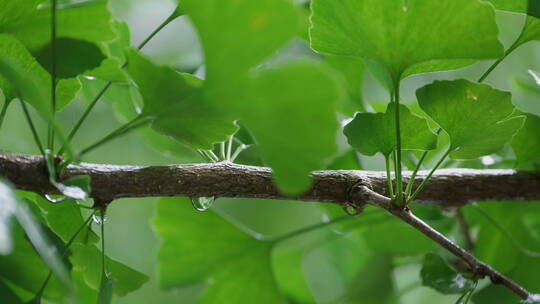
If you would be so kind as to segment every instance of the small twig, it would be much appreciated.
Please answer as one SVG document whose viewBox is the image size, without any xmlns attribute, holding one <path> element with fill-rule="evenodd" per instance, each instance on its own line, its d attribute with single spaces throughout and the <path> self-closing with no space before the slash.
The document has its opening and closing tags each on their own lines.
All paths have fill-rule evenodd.
<svg viewBox="0 0 540 304">
<path fill-rule="evenodd" d="M 471 272 L 481 278 L 489 277 L 492 283 L 504 286 L 523 299 L 528 299 L 534 295 L 513 281 L 478 259 L 459 246 L 442 234 L 414 215 L 407 206 L 403 207 L 395 206 L 392 200 L 373 191 L 364 185 L 358 184 L 351 189 L 350 194 L 350 200 L 359 206 L 367 203 L 382 208 L 411 226 L 447 250 L 451 253 L 465 262 L 470 266 Z"/>
</svg>

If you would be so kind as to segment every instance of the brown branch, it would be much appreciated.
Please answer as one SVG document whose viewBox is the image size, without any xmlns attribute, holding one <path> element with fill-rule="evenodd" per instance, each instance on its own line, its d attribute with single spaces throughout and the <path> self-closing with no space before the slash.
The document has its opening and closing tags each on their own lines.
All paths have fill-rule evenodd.
<svg viewBox="0 0 540 304">
<path fill-rule="evenodd" d="M 90 175 L 92 182 L 92 197 L 104 200 L 110 200 L 126 197 L 150 197 L 173 196 L 204 197 L 203 196 L 281 199 L 337 203 L 342 204 L 348 200 L 348 191 L 355 185 L 361 182 L 382 195 L 387 195 L 387 186 L 384 172 L 374 171 L 330 170 L 313 172 L 313 187 L 305 193 L 295 196 L 287 196 L 280 193 L 274 185 L 270 168 L 241 165 L 223 162 L 204 164 L 191 164 L 160 166 L 125 166 L 82 163 L 78 165 L 70 165 L 60 174 L 60 180 L 79 175 Z M 540 200 L 540 172 L 517 172 L 513 170 L 497 170 L 441 169 L 435 174 L 417 200 L 422 203 L 435 204 L 447 207 L 458 206 L 472 201 Z M 57 192 L 49 183 L 43 161 L 41 156 L 4 152 L 0 151 L 0 175 L 8 179 L 20 189 L 31 191 L 43 194 Z M 427 173 L 420 171 L 414 183 L 418 185 Z"/>
<path fill-rule="evenodd" d="M 539 296 L 528 291 L 510 279 L 478 259 L 468 252 L 457 245 L 445 236 L 414 215 L 408 207 L 397 207 L 390 199 L 375 192 L 364 185 L 358 184 L 352 188 L 350 193 L 352 202 L 361 210 L 365 204 L 370 204 L 385 210 L 408 224 L 468 264 L 472 272 L 480 278 L 489 277 L 492 283 L 504 286 L 523 299 L 529 299 Z"/>
</svg>

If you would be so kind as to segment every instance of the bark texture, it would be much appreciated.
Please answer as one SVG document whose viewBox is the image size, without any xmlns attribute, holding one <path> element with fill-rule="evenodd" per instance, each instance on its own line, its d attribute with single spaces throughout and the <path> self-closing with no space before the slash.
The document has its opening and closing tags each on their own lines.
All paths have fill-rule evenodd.
<svg viewBox="0 0 540 304">
<path fill-rule="evenodd" d="M 313 186 L 305 193 L 295 196 L 282 195 L 272 182 L 272 173 L 270 168 L 241 165 L 223 162 L 218 163 L 189 164 L 162 166 L 144 166 L 110 165 L 83 163 L 69 166 L 58 176 L 60 180 L 79 175 L 90 175 L 92 182 L 92 197 L 104 200 L 110 200 L 126 197 L 145 197 L 178 196 L 200 197 L 205 196 L 280 199 L 336 203 L 340 204 L 349 201 L 349 193 L 353 186 L 361 183 L 380 195 L 388 196 L 385 173 L 376 171 L 329 170 L 312 172 Z M 519 172 L 512 170 L 441 169 L 437 171 L 418 198 L 417 202 L 452 207 L 475 201 L 540 200 L 540 172 Z M 9 179 L 17 188 L 44 194 L 57 192 L 49 183 L 45 165 L 41 156 L 0 152 L 0 176 Z M 418 185 L 428 172 L 419 172 L 415 182 Z"/>
</svg>

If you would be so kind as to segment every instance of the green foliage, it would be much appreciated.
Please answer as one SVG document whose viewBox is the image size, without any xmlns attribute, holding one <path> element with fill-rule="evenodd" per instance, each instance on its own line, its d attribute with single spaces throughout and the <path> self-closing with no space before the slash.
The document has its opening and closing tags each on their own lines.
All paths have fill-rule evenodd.
<svg viewBox="0 0 540 304">
<path fill-rule="evenodd" d="M 199 213 L 192 208 L 189 201 L 185 199 L 163 199 L 158 202 L 157 216 L 154 220 L 154 226 L 158 234 L 164 241 L 158 255 L 161 265 L 159 272 L 161 286 L 168 289 L 177 288 L 196 283 L 207 283 L 200 300 L 201 303 L 213 303 L 224 302 L 247 303 L 256 301 L 262 303 L 280 303 L 284 302 L 273 277 L 270 258 L 271 254 L 272 243 L 260 241 L 240 230 L 213 212 Z M 201 239 L 205 240 L 202 244 Z"/>
<path fill-rule="evenodd" d="M 344 132 L 348 139 L 349 144 L 358 151 L 363 154 L 371 156 L 379 152 L 388 158 L 396 148 L 395 123 L 395 103 L 389 103 L 385 113 L 357 113 L 352 121 L 345 127 Z M 404 105 L 400 105 L 402 149 L 407 150 L 418 150 L 423 151 L 432 150 L 436 148 L 437 137 L 429 128 L 425 119 L 411 113 L 409 109 Z"/>
<path fill-rule="evenodd" d="M 7 107 L 17 97 L 34 108 L 43 118 L 32 122 L 33 110 L 26 117 L 36 128 L 35 137 L 43 139 L 44 172 L 60 197 L 17 191 L 0 181 L 0 300 L 11 303 L 130 303 L 165 302 L 166 292 L 157 294 L 144 267 L 143 273 L 112 258 L 120 248 L 127 253 L 118 258 L 129 261 L 154 250 L 141 229 L 148 227 L 131 219 L 129 208 L 140 208 L 138 204 L 124 204 L 119 213 L 114 202 L 109 222 L 114 232 L 130 233 L 129 237 L 107 239 L 107 252 L 96 245 L 100 238 L 93 230 L 93 222 L 104 230 L 104 220 L 90 210 L 107 200 L 86 201 L 93 196 L 88 175 L 61 179 L 69 163 L 86 159 L 88 151 L 136 130 L 139 135 L 127 136 L 90 161 L 151 164 L 199 162 L 196 151 L 212 161 L 233 161 L 248 165 L 270 166 L 279 192 L 296 196 L 311 186 L 310 171 L 326 169 L 381 169 L 379 159 L 367 157 L 382 153 L 387 163 L 389 192 L 397 204 L 412 203 L 438 167 L 479 167 L 537 169 L 540 162 L 540 118 L 537 112 L 521 106 L 540 97 L 538 83 L 518 82 L 519 87 L 532 94 L 521 96 L 494 88 L 481 82 L 505 59 L 526 42 L 540 41 L 539 1 L 531 0 L 314 0 L 182 0 L 166 20 L 131 18 L 130 14 L 160 1 L 0 0 L 0 89 L 3 97 L 0 118 L 1 149 L 27 152 L 29 141 L 19 129 L 18 107 Z M 262 200 L 249 201 L 257 206 L 252 209 L 217 198 L 217 203 L 199 206 L 197 202 L 214 202 L 214 198 L 164 198 L 158 200 L 152 225 L 162 243 L 157 256 L 159 284 L 164 291 L 181 290 L 169 295 L 172 302 L 225 303 L 424 303 L 415 297 L 404 282 L 420 281 L 453 303 L 467 303 L 472 294 L 475 303 L 516 303 L 520 300 L 504 287 L 483 283 L 477 293 L 473 274 L 460 273 L 434 252 L 436 244 L 399 220 L 367 211 L 357 219 L 344 218 L 340 206 L 301 210 L 274 202 L 270 212 L 261 212 Z M 534 203 L 480 203 L 478 207 L 463 207 L 472 236 L 474 255 L 530 290 L 538 292 L 540 256 L 539 210 Z M 460 242 L 455 216 L 435 208 L 411 206 L 413 212 L 445 235 Z M 390 190 L 402 187 L 400 156 L 409 169 L 433 168 L 414 193 L 412 182 L 401 202 Z M 424 78 L 400 82 L 411 75 L 458 69 L 469 65 L 471 70 L 432 77 L 448 79 L 423 86 Z M 522 29 L 495 18 L 495 9 L 521 14 L 524 21 Z M 536 75 L 533 56 L 522 56 L 521 63 L 511 67 L 512 73 Z M 475 61 L 497 59 L 477 83 L 465 80 L 485 67 Z M 376 79 L 391 93 L 390 102 L 371 99 L 380 94 L 371 79 Z M 293 231 L 265 233 L 260 227 L 301 227 L 311 221 L 315 226 Z M 520 33 L 506 51 L 498 40 L 507 41 L 508 32 Z M 111 112 L 124 124 L 99 141 L 116 123 Z M 128 229 L 114 221 L 121 217 L 132 220 Z M 139 27 L 164 21 L 154 32 Z M 163 45 L 180 60 L 161 55 Z M 136 250 L 129 247 L 144 240 L 149 242 Z M 56 79 L 56 93 L 51 95 L 52 79 Z M 182 42 L 182 50 L 176 49 L 173 40 Z M 418 103 L 408 99 L 415 90 Z M 53 110 L 52 95 L 56 95 L 56 114 Z M 425 303 L 436 302 L 432 292 Z M 67 151 L 63 162 L 55 156 Z M 75 124 L 69 137 L 62 135 Z M 167 33 L 153 40 L 166 27 Z M 144 42 L 135 47 L 132 40 Z"/>
<path fill-rule="evenodd" d="M 383 66 L 393 83 L 414 73 L 421 73 L 448 69 L 447 62 L 440 66 L 433 61 L 498 58 L 502 55 L 502 47 L 497 39 L 497 27 L 495 23 L 493 10 L 489 5 L 475 1 L 462 0 L 458 1 L 448 0 L 435 2 L 427 0 L 404 1 L 400 0 L 381 1 L 377 0 L 368 1 L 354 0 L 341 1 L 321 0 L 313 0 L 312 7 L 311 45 L 315 50 L 325 54 L 359 57 L 374 61 Z M 416 65 L 431 62 L 419 69 L 408 70 Z M 446 21 L 449 15 L 453 16 L 452 20 Z"/>
<path fill-rule="evenodd" d="M 421 271 L 421 276 L 423 285 L 433 288 L 444 294 L 461 294 L 473 288 L 474 283 L 450 267 L 441 256 L 433 253 L 430 253 L 425 256 Z"/>
<path fill-rule="evenodd" d="M 454 81 L 437 81 L 418 90 L 417 95 L 421 108 L 450 135 L 451 142 L 450 149 L 450 156 L 455 159 L 473 159 L 496 152 L 502 148 L 523 125 L 524 117 L 510 117 L 516 109 L 512 103 L 510 93 L 497 90 L 487 85 L 477 84 L 462 80 Z"/>
</svg>

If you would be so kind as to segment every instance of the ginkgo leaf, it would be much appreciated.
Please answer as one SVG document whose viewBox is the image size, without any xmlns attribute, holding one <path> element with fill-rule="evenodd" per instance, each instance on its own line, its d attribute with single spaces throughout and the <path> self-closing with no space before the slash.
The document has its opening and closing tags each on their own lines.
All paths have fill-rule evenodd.
<svg viewBox="0 0 540 304">
<path fill-rule="evenodd" d="M 517 40 L 508 51 L 510 51 L 530 41 L 540 41 L 540 16 L 538 11 L 539 3 L 537 0 L 489 0 L 497 9 L 501 10 L 513 12 L 526 14 L 528 15 L 521 33 Z"/>
<path fill-rule="evenodd" d="M 84 272 L 84 279 L 89 286 L 95 290 L 99 290 L 100 288 L 102 271 L 101 273 L 102 252 L 96 246 L 92 245 L 73 244 L 71 248 L 72 253 L 71 260 L 74 270 Z M 138 289 L 150 279 L 144 274 L 106 256 L 105 261 L 107 270 L 110 274 L 110 279 L 116 280 L 114 287 L 114 293 L 121 296 Z"/>
<path fill-rule="evenodd" d="M 466 278 L 455 270 L 451 268 L 441 256 L 433 253 L 429 253 L 425 256 L 420 275 L 422 279 L 422 284 L 432 288 L 444 294 L 461 294 L 466 291 L 472 289 L 474 285 L 473 281 Z"/>
<path fill-rule="evenodd" d="M 345 126 L 344 133 L 347 137 L 349 144 L 362 154 L 370 156 L 381 153 L 387 158 L 396 148 L 395 121 L 395 103 L 390 103 L 385 113 L 357 113 L 352 121 Z M 436 149 L 437 137 L 430 129 L 426 119 L 411 113 L 409 109 L 404 105 L 400 105 L 400 121 L 401 129 L 402 149 L 407 150 L 419 150 L 423 151 Z"/>
<path fill-rule="evenodd" d="M 531 168 L 531 165 L 540 164 L 540 117 L 532 114 L 525 114 L 526 120 L 523 126 L 514 137 L 512 141 L 512 147 L 516 155 L 517 161 L 517 167 L 522 168 Z"/>
<path fill-rule="evenodd" d="M 311 29 L 310 33 L 312 49 L 325 54 L 361 57 L 382 64 L 394 82 L 410 74 L 413 68 L 414 73 L 440 70 L 462 66 L 468 63 L 462 59 L 488 59 L 502 56 L 503 49 L 497 38 L 498 30 L 495 21 L 493 8 L 488 4 L 480 1 L 460 0 L 442 0 L 438 1 L 424 0 L 391 0 L 387 1 L 373 0 L 345 0 L 341 1 L 325 0 L 314 0 L 312 4 Z M 460 60 L 456 63 L 445 63 L 441 66 L 426 63 L 442 60 Z M 417 64 L 424 64 L 424 69 L 414 68 Z"/>
<path fill-rule="evenodd" d="M 272 54 L 298 32 L 300 15 L 290 0 L 238 0 L 234 1 L 210 0 L 205 1 L 193 0 L 186 0 L 181 3 L 183 10 L 189 15 L 198 31 L 202 43 L 204 47 L 205 59 L 207 70 L 207 81 L 213 85 L 221 86 L 230 85 L 239 77 L 245 77 L 246 72 Z"/>
<path fill-rule="evenodd" d="M 130 51 L 128 56 L 129 60 L 128 71 L 137 84 L 144 100 L 142 115 L 154 117 L 153 127 L 156 131 L 172 137 L 194 148 L 210 150 L 216 142 L 224 141 L 238 129 L 231 119 L 215 110 L 204 98 L 201 90 L 202 80 L 188 74 L 181 74 L 166 66 L 158 66 L 134 51 Z"/>
<path fill-rule="evenodd" d="M 249 84 L 251 88 L 244 103 L 240 105 L 238 112 L 240 119 L 252 132 L 258 143 L 263 161 L 273 168 L 276 182 L 282 191 L 288 193 L 298 193 L 310 186 L 309 172 L 315 170 L 323 168 L 337 150 L 336 139 L 339 125 L 336 115 L 337 109 L 343 102 L 345 94 L 331 70 L 314 63 L 305 62 L 259 71 Z"/>
<path fill-rule="evenodd" d="M 474 83 L 464 80 L 456 80 L 454 81 L 437 81 L 417 90 L 416 94 L 421 108 L 449 134 L 451 142 L 450 149 L 450 156 L 455 159 L 472 159 L 493 153 L 502 148 L 523 125 L 524 117 L 510 117 L 516 109 L 512 103 L 510 93 L 494 89 L 487 85 Z"/>
<path fill-rule="evenodd" d="M 162 288 L 169 289 L 177 288 L 191 284 L 210 281 L 197 303 L 285 303 L 285 299 L 280 294 L 272 272 L 271 259 L 271 253 L 272 243 L 258 240 L 242 231 L 213 212 L 209 211 L 202 213 L 194 210 L 188 199 L 172 198 L 163 198 L 158 201 L 157 214 L 153 221 L 154 228 L 163 240 L 158 256 L 160 264 L 159 272 L 160 284 Z"/>
</svg>

